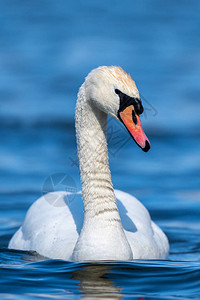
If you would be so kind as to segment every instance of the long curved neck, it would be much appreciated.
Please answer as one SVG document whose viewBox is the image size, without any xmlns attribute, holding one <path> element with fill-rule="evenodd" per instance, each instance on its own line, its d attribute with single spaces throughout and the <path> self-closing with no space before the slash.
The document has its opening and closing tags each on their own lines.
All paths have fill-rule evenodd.
<svg viewBox="0 0 200 300">
<path fill-rule="evenodd" d="M 76 109 L 76 128 L 78 152 L 82 189 L 82 195 L 84 203 L 85 220 L 102 215 L 105 221 L 111 218 L 119 222 L 120 220 L 113 188 L 111 178 L 108 160 L 106 135 L 107 119 L 107 115 L 91 104 L 86 97 L 84 84 L 79 91 Z"/>
<path fill-rule="evenodd" d="M 111 179 L 108 160 L 106 135 L 107 115 L 92 105 L 86 90 L 84 83 L 79 91 L 76 109 L 76 131 L 82 188 L 82 195 L 84 203 L 84 221 L 83 226 L 72 255 L 72 260 L 114 260 L 112 259 L 120 260 L 132 258 L 132 253 L 124 232 L 121 222 L 117 206 Z"/>
</svg>

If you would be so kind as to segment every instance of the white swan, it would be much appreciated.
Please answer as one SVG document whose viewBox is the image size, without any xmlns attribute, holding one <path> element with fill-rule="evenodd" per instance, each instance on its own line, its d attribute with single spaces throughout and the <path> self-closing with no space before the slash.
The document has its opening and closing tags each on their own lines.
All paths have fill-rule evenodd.
<svg viewBox="0 0 200 300">
<path fill-rule="evenodd" d="M 9 248 L 23 250 L 33 250 L 46 257 L 77 261 L 100 260 L 161 259 L 167 258 L 169 248 L 168 240 L 160 228 L 152 222 L 149 214 L 145 207 L 134 197 L 121 191 L 113 190 L 108 162 L 106 133 L 107 115 L 117 118 L 124 124 L 135 141 L 145 152 L 149 150 L 150 144 L 142 129 L 139 116 L 143 110 L 137 87 L 131 77 L 119 67 L 114 66 L 108 67 L 104 66 L 93 70 L 89 73 L 79 91 L 76 108 L 76 130 L 82 189 L 83 204 L 81 194 L 77 194 L 74 200 L 69 204 L 65 201 L 68 193 L 64 192 L 58 192 L 50 193 L 40 198 L 31 206 L 26 215 L 24 223 L 12 238 L 9 244 Z M 56 206 L 51 204 L 56 200 Z"/>
</svg>

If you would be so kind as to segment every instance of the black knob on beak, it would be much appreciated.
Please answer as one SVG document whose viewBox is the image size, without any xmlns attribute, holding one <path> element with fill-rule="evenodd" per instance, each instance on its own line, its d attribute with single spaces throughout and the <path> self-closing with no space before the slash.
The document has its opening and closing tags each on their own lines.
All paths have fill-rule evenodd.
<svg viewBox="0 0 200 300">
<path fill-rule="evenodd" d="M 138 115 L 142 114 L 144 110 L 142 105 L 141 100 L 137 99 L 138 98 L 133 99 L 135 100 L 135 104 L 134 105 L 135 111 Z"/>
</svg>

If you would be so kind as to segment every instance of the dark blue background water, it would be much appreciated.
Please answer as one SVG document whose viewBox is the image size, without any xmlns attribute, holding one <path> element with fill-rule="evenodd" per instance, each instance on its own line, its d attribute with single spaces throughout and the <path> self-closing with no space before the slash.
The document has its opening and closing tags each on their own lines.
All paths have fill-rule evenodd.
<svg viewBox="0 0 200 300">
<path fill-rule="evenodd" d="M 117 298 L 159 299 L 200 298 L 200 109 L 200 1 L 193 1 L 126 1 L 91 1 L 38 0 L 30 1 L 11 0 L 0 2 L 0 176 L 0 297 L 8 299 L 59 298 Z M 74 111 L 77 91 L 89 71 L 100 65 L 120 65 L 134 78 L 142 96 L 145 110 L 142 121 L 152 145 L 151 151 L 145 155 L 132 141 L 122 127 L 113 120 L 109 120 L 108 129 L 110 162 L 114 187 L 133 194 L 143 202 L 150 212 L 152 217 L 166 233 L 170 242 L 170 253 L 168 261 L 135 261 L 126 263 L 107 263 L 81 264 L 61 261 L 45 260 L 35 254 L 7 250 L 8 241 L 22 222 L 29 205 L 47 190 L 60 189 L 80 189 L 79 171 L 77 167 L 74 122 Z M 55 186 L 50 185 L 51 178 Z"/>
</svg>

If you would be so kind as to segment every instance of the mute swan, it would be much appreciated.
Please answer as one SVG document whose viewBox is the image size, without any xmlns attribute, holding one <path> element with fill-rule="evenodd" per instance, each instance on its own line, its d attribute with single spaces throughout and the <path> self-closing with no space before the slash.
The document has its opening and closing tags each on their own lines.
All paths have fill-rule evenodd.
<svg viewBox="0 0 200 300">
<path fill-rule="evenodd" d="M 76 199 L 69 204 L 65 202 L 68 192 L 53 192 L 39 198 L 29 209 L 26 215 L 24 223 L 14 235 L 9 244 L 9 248 L 23 250 L 33 250 L 44 256 L 51 258 L 77 261 L 100 260 L 161 259 L 167 258 L 169 248 L 168 239 L 159 227 L 152 221 L 146 208 L 134 197 L 124 192 L 113 189 L 109 167 L 107 151 L 106 131 L 107 115 L 110 115 L 123 123 L 136 143 L 146 152 L 150 149 L 150 144 L 141 126 L 139 115 L 144 111 L 137 88 L 130 75 L 119 67 L 113 66 L 103 66 L 92 70 L 86 78 L 79 90 L 76 107 L 76 131 L 82 190 L 82 203 L 81 194 L 77 195 Z M 55 206 L 51 204 L 55 197 L 59 203 Z"/>
</svg>

